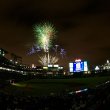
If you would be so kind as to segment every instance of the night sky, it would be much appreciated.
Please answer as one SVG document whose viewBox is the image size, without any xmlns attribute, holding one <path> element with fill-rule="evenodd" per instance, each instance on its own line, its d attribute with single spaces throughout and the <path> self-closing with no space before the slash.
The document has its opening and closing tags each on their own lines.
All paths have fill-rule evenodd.
<svg viewBox="0 0 110 110">
<path fill-rule="evenodd" d="M 106 59 L 110 59 L 110 1 L 108 0 L 0 0 L 0 47 L 19 56 L 23 57 L 23 63 L 28 64 L 34 63 L 38 65 L 38 58 L 36 54 L 29 56 L 28 57 L 27 52 L 31 47 L 35 41 L 35 38 L 33 30 L 33 26 L 34 24 L 38 24 L 42 22 L 47 21 L 51 22 L 55 27 L 57 31 L 57 37 L 56 44 L 60 45 L 61 47 L 65 48 L 67 54 L 66 55 L 64 59 L 60 60 L 60 65 L 64 65 L 64 66 L 68 67 L 68 63 L 74 61 L 74 59 L 79 58 L 86 60 L 92 65 L 102 64 L 106 62 Z"/>
</svg>

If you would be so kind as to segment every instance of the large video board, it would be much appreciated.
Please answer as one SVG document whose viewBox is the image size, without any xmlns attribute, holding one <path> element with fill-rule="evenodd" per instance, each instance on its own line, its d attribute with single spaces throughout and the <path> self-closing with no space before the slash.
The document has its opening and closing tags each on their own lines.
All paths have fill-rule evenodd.
<svg viewBox="0 0 110 110">
<path fill-rule="evenodd" d="M 73 64 L 73 72 L 79 72 L 83 71 L 83 65 L 84 67 L 83 62 L 76 62 L 74 63 Z"/>
<path fill-rule="evenodd" d="M 88 68 L 87 61 L 75 61 L 77 62 L 69 63 L 69 71 L 72 72 L 81 72 L 88 71 Z"/>
</svg>

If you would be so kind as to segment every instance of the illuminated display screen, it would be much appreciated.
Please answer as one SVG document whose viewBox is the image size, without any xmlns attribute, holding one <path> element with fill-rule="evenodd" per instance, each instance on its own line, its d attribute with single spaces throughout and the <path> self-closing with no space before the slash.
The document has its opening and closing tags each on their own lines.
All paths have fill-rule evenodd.
<svg viewBox="0 0 110 110">
<path fill-rule="evenodd" d="M 84 63 L 82 62 L 76 62 L 72 65 L 74 65 L 73 68 L 74 73 L 75 72 L 79 72 L 84 71 Z"/>
<path fill-rule="evenodd" d="M 72 72 L 73 72 L 73 63 L 69 63 L 69 71 Z"/>
<path fill-rule="evenodd" d="M 72 63 L 69 64 L 69 68 L 70 72 L 79 72 L 88 71 L 87 61 L 80 61 Z"/>
<path fill-rule="evenodd" d="M 87 61 L 84 61 L 84 71 L 88 71 Z"/>
</svg>

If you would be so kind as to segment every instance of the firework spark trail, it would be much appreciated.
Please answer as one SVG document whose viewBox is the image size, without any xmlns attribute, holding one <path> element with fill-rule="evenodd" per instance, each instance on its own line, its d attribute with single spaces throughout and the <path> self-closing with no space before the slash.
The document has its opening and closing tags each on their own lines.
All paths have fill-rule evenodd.
<svg viewBox="0 0 110 110">
<path fill-rule="evenodd" d="M 35 53 L 35 49 L 32 45 L 32 48 L 29 50 L 28 55 L 31 55 Z"/>
<path fill-rule="evenodd" d="M 63 59 L 63 57 L 64 57 L 66 53 L 65 49 L 62 49 L 61 47 L 60 53 Z"/>
<path fill-rule="evenodd" d="M 53 64 L 57 63 L 59 59 L 58 58 L 54 56 L 50 56 L 50 63 Z"/>
<path fill-rule="evenodd" d="M 39 56 L 40 59 L 39 62 L 40 63 L 44 66 L 47 66 L 48 65 L 47 56 L 45 55 L 43 56 Z"/>
</svg>

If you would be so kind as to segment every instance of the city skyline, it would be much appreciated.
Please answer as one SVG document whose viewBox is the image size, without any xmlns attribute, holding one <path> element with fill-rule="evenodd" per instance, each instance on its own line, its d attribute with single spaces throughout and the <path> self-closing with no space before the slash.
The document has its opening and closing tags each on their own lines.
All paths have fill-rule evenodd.
<svg viewBox="0 0 110 110">
<path fill-rule="evenodd" d="M 30 56 L 27 55 L 28 50 L 31 48 L 35 41 L 35 36 L 33 30 L 33 25 L 38 24 L 44 21 L 48 21 L 52 23 L 55 27 L 57 31 L 56 44 L 60 45 L 61 47 L 65 48 L 66 52 L 66 58 L 62 59 L 59 63 L 62 65 L 67 66 L 69 62 L 74 61 L 74 59 L 79 58 L 89 61 L 91 65 L 102 64 L 108 59 L 110 58 L 110 42 L 109 44 L 110 38 L 110 31 L 109 33 L 110 25 L 110 20 L 109 22 L 110 16 L 109 17 L 110 10 L 109 6 L 110 2 L 107 0 L 89 0 L 91 1 L 83 0 L 85 1 L 77 0 L 79 1 L 71 0 L 66 1 L 60 0 L 61 1 L 57 0 L 52 1 L 50 0 L 44 1 L 38 0 L 40 1 L 30 0 L 32 1 L 26 0 L 27 1 L 18 0 L 20 1 L 15 0 L 14 2 L 13 0 L 8 2 L 2 1 L 0 1 L 0 39 L 1 37 L 0 43 L 0 47 L 19 56 L 23 57 L 23 62 L 27 64 L 31 64 L 33 63 L 38 64 L 38 60 L 39 60 L 36 54 L 34 54 Z"/>
</svg>

